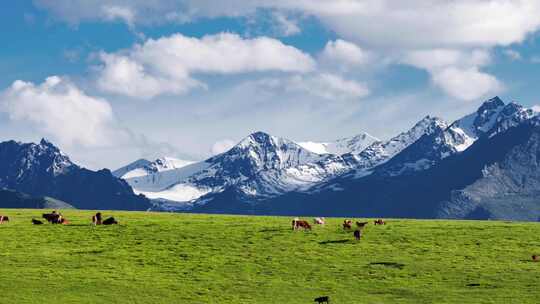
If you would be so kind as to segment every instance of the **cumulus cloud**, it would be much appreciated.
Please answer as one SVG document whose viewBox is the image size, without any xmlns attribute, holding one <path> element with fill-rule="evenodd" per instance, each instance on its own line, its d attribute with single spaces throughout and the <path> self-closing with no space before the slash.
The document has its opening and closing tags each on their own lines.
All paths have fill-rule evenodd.
<svg viewBox="0 0 540 304">
<path fill-rule="evenodd" d="M 106 146 L 128 135 L 118 129 L 110 104 L 104 99 L 87 95 L 66 79 L 56 76 L 50 76 L 42 83 L 37 85 L 33 83 L 17 80 L 0 95 L 0 110 L 8 114 L 9 118 L 14 121 L 26 122 L 31 124 L 60 142 L 67 145 L 79 144 L 85 146 Z"/>
<path fill-rule="evenodd" d="M 128 56 L 112 54 L 102 53 L 98 56 L 103 64 L 99 69 L 99 76 L 97 80 L 97 84 L 100 89 L 104 91 L 136 98 L 150 98 L 164 93 L 173 94 L 182 94 L 195 87 L 204 87 L 203 84 L 193 79 L 186 74 L 178 73 L 173 77 L 164 74 L 148 72 L 144 64 Z"/>
<path fill-rule="evenodd" d="M 463 100 L 475 100 L 488 94 L 494 94 L 503 89 L 502 84 L 494 77 L 488 74 L 480 72 L 477 68 L 471 68 L 463 69 L 452 67 L 448 67 L 436 72 L 433 76 L 433 82 L 450 95 Z"/>
<path fill-rule="evenodd" d="M 328 63 L 333 63 L 347 65 L 359 65 L 364 64 L 368 62 L 368 53 L 364 50 L 355 44 L 341 39 L 336 40 L 327 42 L 321 54 L 321 59 L 330 62 Z"/>
<path fill-rule="evenodd" d="M 153 1 L 97 0 L 93 1 L 75 0 L 36 0 L 38 6 L 47 9 L 59 18 L 73 23 L 93 19 L 108 21 L 120 19 L 127 23 L 144 24 L 166 22 L 187 22 L 201 17 L 238 16 L 256 16 L 260 9 L 274 12 L 277 26 L 281 26 L 285 34 L 293 34 L 299 31 L 301 26 L 286 17 L 295 14 L 315 17 L 325 26 L 337 34 L 341 39 L 329 43 L 323 52 L 324 57 L 338 59 L 349 64 L 365 62 L 365 50 L 384 57 L 409 56 L 412 51 L 416 59 L 398 61 L 428 70 L 434 79 L 446 79 L 450 71 L 468 71 L 465 75 L 483 75 L 469 79 L 480 81 L 479 85 L 489 83 L 494 84 L 493 76 L 480 71 L 485 64 L 473 63 L 466 65 L 462 55 L 472 55 L 471 50 L 487 50 L 496 46 L 507 46 L 524 41 L 526 37 L 540 29 L 540 1 L 476 0 L 433 1 L 415 0 L 410 1 L 372 0 L 302 0 L 298 1 L 280 0 L 233 0 L 218 2 L 211 0 L 173 0 Z M 512 58 L 517 58 L 515 53 L 505 52 Z M 432 51 L 428 50 L 452 50 L 448 51 Z M 459 60 L 458 64 L 450 63 Z M 465 94 L 452 94 L 456 96 Z"/>
<path fill-rule="evenodd" d="M 296 20 L 290 18 L 285 14 L 281 12 L 278 11 L 273 13 L 273 17 L 276 23 L 274 27 L 275 27 L 279 35 L 284 36 L 292 36 L 300 33 L 302 31 L 301 30 Z"/>
<path fill-rule="evenodd" d="M 291 46 L 286 45 L 278 40 L 266 37 L 261 37 L 250 39 L 245 39 L 236 34 L 226 33 L 221 33 L 200 38 L 193 38 L 178 34 L 158 39 L 149 39 L 145 43 L 136 45 L 129 50 L 111 54 L 101 53 L 100 57 L 102 64 L 98 69 L 98 85 L 103 91 L 135 97 L 150 98 L 162 94 L 177 94 L 184 93 L 192 88 L 206 86 L 200 81 L 195 79 L 195 74 L 213 74 L 221 75 L 271 71 L 304 73 L 314 70 L 316 63 L 309 55 Z"/>
<path fill-rule="evenodd" d="M 493 76 L 481 71 L 480 68 L 490 63 L 491 59 L 490 53 L 482 49 L 478 49 L 467 51 L 452 49 L 431 49 L 429 50 L 417 50 L 406 52 L 400 60 L 404 63 L 426 70 L 431 74 L 432 82 L 450 96 L 463 100 L 475 100 L 489 94 L 495 94 L 503 89 L 503 85 Z"/>
<path fill-rule="evenodd" d="M 522 41 L 528 34 L 538 30 L 540 23 L 540 5 L 537 1 L 475 0 L 433 1 L 415 0 L 406 2 L 387 0 L 337 0 L 333 1 L 321 0 L 303 0 L 299 1 L 279 0 L 233 0 L 218 2 L 211 0 L 166 0 L 158 1 L 136 0 L 129 1 L 121 0 L 35 0 L 38 6 L 47 9 L 60 18 L 72 22 L 93 19 L 109 20 L 104 7 L 114 7 L 128 11 L 141 23 L 185 20 L 201 17 L 238 16 L 253 14 L 259 9 L 281 10 L 287 12 L 299 12 L 315 16 L 342 37 L 362 44 L 394 47 L 425 48 L 456 46 L 482 46 L 505 45 Z M 180 18 L 162 18 L 169 13 L 184 17 Z"/>
<path fill-rule="evenodd" d="M 222 139 L 224 140 L 220 140 L 214 143 L 211 148 L 211 154 L 214 155 L 220 154 L 226 152 L 232 148 L 235 144 L 236 143 L 232 140 L 228 139 Z"/>
</svg>

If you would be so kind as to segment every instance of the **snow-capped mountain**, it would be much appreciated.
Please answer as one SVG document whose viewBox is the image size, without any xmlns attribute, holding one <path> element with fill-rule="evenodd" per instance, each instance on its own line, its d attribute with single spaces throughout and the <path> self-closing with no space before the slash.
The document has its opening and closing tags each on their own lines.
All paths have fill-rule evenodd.
<svg viewBox="0 0 540 304">
<path fill-rule="evenodd" d="M 446 122 L 439 118 L 430 116 L 426 116 L 414 125 L 410 130 L 401 133 L 387 141 L 379 141 L 374 143 L 357 155 L 355 157 L 357 164 L 349 174 L 359 177 L 370 174 L 372 168 L 384 163 L 424 136 L 429 136 L 447 127 Z"/>
<path fill-rule="evenodd" d="M 68 156 L 51 143 L 43 139 L 39 144 L 8 141 L 0 143 L 0 188 L 9 189 L 39 197 L 46 196 L 58 199 L 66 202 L 77 208 L 87 209 L 147 210 L 151 204 L 146 198 L 135 195 L 131 187 L 124 181 L 113 176 L 109 170 L 105 169 L 96 172 L 81 167 L 73 163 Z"/>
<path fill-rule="evenodd" d="M 299 145 L 308 150 L 315 153 L 320 154 L 328 154 L 341 155 L 349 153 L 353 154 L 357 154 L 361 152 L 366 148 L 375 142 L 379 141 L 378 139 L 372 136 L 367 133 L 361 133 L 361 134 L 348 138 L 339 139 L 335 141 L 327 142 L 316 142 L 310 141 L 302 142 L 298 142 Z"/>
<path fill-rule="evenodd" d="M 254 208 L 249 209 L 248 213 L 281 214 L 296 214 L 336 216 L 430 218 L 496 219 L 540 221 L 540 204 L 538 198 L 540 191 L 540 167 L 538 161 L 540 150 L 540 117 L 533 117 L 515 126 L 490 136 L 482 136 L 464 151 L 447 157 L 427 169 L 410 174 L 389 176 L 374 174 L 358 179 L 348 179 L 341 182 L 342 188 L 340 192 L 329 189 L 316 193 L 290 193 L 261 202 Z M 220 202 L 212 202 L 214 210 L 205 210 L 205 212 L 219 212 Z M 228 196 L 230 204 L 238 213 L 238 204 L 230 200 L 233 196 Z"/>
<path fill-rule="evenodd" d="M 151 164 L 152 162 L 146 159 L 140 159 L 135 161 L 112 172 L 114 176 L 121 178 L 123 177 L 129 172 L 142 168 Z"/>
<path fill-rule="evenodd" d="M 385 141 L 380 141 L 365 133 L 354 137 L 325 143 L 307 142 L 298 143 L 261 132 L 254 133 L 245 138 L 230 150 L 201 162 L 187 164 L 165 158 L 151 163 L 141 160 L 114 172 L 129 182 L 136 192 L 154 200 L 157 209 L 180 210 L 187 209 L 208 212 L 228 210 L 232 212 L 243 212 L 256 209 L 260 202 L 277 201 L 291 193 L 306 195 L 316 195 L 332 192 L 349 191 L 357 181 L 374 178 L 382 181 L 423 171 L 435 166 L 444 159 L 463 152 L 481 138 L 489 138 L 518 125 L 537 114 L 515 103 L 504 104 L 497 96 L 483 103 L 476 112 L 448 124 L 437 117 L 427 116 L 414 125 L 411 129 Z M 264 209 L 271 213 L 272 207 L 266 204 Z"/>
<path fill-rule="evenodd" d="M 341 155 L 324 153 L 317 153 L 305 148 L 305 144 L 298 144 L 290 140 L 280 138 L 261 132 L 252 133 L 227 152 L 198 163 L 170 170 L 146 170 L 146 165 L 123 174 L 123 178 L 139 193 L 153 199 L 167 202 L 168 208 L 189 208 L 210 196 L 232 188 L 253 200 L 276 196 L 292 191 L 311 191 L 311 188 L 328 179 L 350 172 L 354 169 L 366 171 L 390 158 L 425 134 L 431 134 L 440 125 L 447 126 L 438 118 L 426 117 L 416 124 L 412 129 L 384 142 L 378 141 L 366 134 L 347 139 L 338 140 L 324 147 L 339 148 Z"/>
<path fill-rule="evenodd" d="M 516 103 L 510 103 L 506 105 L 498 96 L 484 102 L 475 113 L 470 114 L 456 121 L 446 128 L 442 125 L 436 131 L 431 134 L 427 134 L 405 149 L 386 163 L 377 168 L 377 174 L 395 175 L 424 170 L 432 166 L 441 160 L 445 158 L 465 150 L 481 137 L 489 135 L 492 136 L 533 117 L 536 114 L 531 109 L 527 109 Z"/>
<path fill-rule="evenodd" d="M 195 163 L 195 161 L 183 160 L 171 157 L 164 157 L 156 159 L 152 162 L 145 159 L 140 159 L 114 171 L 112 175 L 126 179 L 145 176 L 167 171 L 181 168 L 189 165 Z"/>
<path fill-rule="evenodd" d="M 247 137 L 228 151 L 201 162 L 191 164 L 178 168 L 170 168 L 166 170 L 156 170 L 143 175 L 133 174 L 133 172 L 138 173 L 148 167 L 139 168 L 123 176 L 129 184 L 139 193 L 143 194 L 152 199 L 160 199 L 168 201 L 188 202 L 198 198 L 210 192 L 218 192 L 231 185 L 236 185 L 248 194 L 262 194 L 279 191 L 283 191 L 283 184 L 278 181 L 280 174 L 275 173 L 286 169 L 319 160 L 323 157 L 307 150 L 292 141 L 272 136 L 262 132 L 256 132 Z M 273 182 L 261 182 L 269 179 Z"/>
</svg>

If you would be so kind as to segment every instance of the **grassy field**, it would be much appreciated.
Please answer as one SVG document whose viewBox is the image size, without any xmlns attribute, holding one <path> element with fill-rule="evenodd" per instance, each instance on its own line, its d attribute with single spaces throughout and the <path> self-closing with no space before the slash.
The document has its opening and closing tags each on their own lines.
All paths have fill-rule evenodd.
<svg viewBox="0 0 540 304">
<path fill-rule="evenodd" d="M 540 254 L 540 223 L 515 223 L 507 222 L 390 220 L 386 226 L 368 226 L 360 243 L 353 240 L 352 235 L 339 228 L 340 219 L 330 219 L 326 227 L 315 227 L 312 232 L 290 231 L 290 217 L 259 217 L 130 212 L 105 212 L 105 216 L 114 215 L 121 223 L 117 226 L 90 226 L 90 211 L 64 210 L 64 215 L 73 223 L 69 226 L 51 225 L 32 226 L 31 217 L 39 218 L 43 210 L 0 210 L 0 214 L 9 215 L 12 221 L 0 226 L 0 303 L 312 303 L 316 296 L 329 295 L 332 303 L 540 303 L 540 263 L 531 262 L 532 253 Z"/>
</svg>

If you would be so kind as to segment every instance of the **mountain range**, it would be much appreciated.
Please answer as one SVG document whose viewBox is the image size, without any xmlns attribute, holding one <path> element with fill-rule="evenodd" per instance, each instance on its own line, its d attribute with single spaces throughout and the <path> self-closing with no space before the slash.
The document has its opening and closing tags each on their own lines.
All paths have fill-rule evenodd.
<svg viewBox="0 0 540 304">
<path fill-rule="evenodd" d="M 202 161 L 195 161 L 164 157 L 153 160 L 140 159 L 112 172 L 108 170 L 92 171 L 78 166 L 50 142 L 43 140 L 38 144 L 27 144 L 11 141 L 0 143 L 0 156 L 4 161 L 0 166 L 0 187 L 21 193 L 19 197 L 50 197 L 66 202 L 76 208 L 89 209 L 110 209 L 249 214 L 386 217 L 492 219 L 536 220 L 540 219 L 540 182 L 537 158 L 540 147 L 540 120 L 536 112 L 513 102 L 506 104 L 497 96 L 486 101 L 474 112 L 450 123 L 433 116 L 424 117 L 409 129 L 387 140 L 380 140 L 366 133 L 334 141 L 318 142 L 310 141 L 298 142 L 261 132 L 250 134 L 229 150 Z"/>
<path fill-rule="evenodd" d="M 12 141 L 0 142 L 0 188 L 7 189 L 17 192 L 16 197 L 25 198 L 29 195 L 33 197 L 48 197 L 60 200 L 73 207 L 83 209 L 146 210 L 151 207 L 150 201 L 142 195 L 135 195 L 131 187 L 124 180 L 117 178 L 107 169 L 94 171 L 83 168 L 73 163 L 67 156 L 51 143 L 43 139 L 40 143 L 23 143 Z M 18 201 L 13 199 L 9 205 L 5 200 L 0 202 L 0 207 L 12 207 Z M 22 198 L 17 203 L 22 207 L 27 206 Z"/>
<path fill-rule="evenodd" d="M 290 215 L 296 214 L 350 216 L 382 216 L 428 218 L 503 218 L 536 220 L 540 215 L 532 195 L 534 189 L 512 187 L 514 200 L 522 196 L 526 206 L 520 209 L 492 202 L 505 199 L 492 197 L 488 199 L 474 191 L 484 190 L 495 182 L 492 177 L 487 183 L 484 175 L 487 169 L 509 161 L 500 142 L 507 142 L 506 137 L 524 128 L 530 128 L 538 118 L 535 112 L 514 102 L 506 104 L 497 96 L 486 101 L 474 112 L 449 124 L 438 117 L 426 116 L 408 130 L 389 139 L 382 141 L 366 133 L 332 142 L 296 142 L 261 132 L 252 133 L 227 152 L 208 159 L 163 171 L 145 170 L 146 174 L 132 177 L 129 172 L 115 171 L 116 175 L 125 179 L 136 191 L 154 199 L 154 209 L 193 212 Z M 469 164 L 470 158 L 475 160 L 475 166 Z M 434 173 L 438 178 L 432 180 Z"/>
</svg>

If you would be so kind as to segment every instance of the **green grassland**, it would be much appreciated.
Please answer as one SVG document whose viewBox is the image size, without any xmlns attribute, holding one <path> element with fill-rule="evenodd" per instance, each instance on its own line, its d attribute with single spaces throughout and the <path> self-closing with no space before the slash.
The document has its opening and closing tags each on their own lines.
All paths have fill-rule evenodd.
<svg viewBox="0 0 540 304">
<path fill-rule="evenodd" d="M 341 219 L 329 219 L 327 225 L 315 227 L 312 232 L 291 231 L 289 217 L 261 217 L 132 212 L 105 212 L 104 216 L 114 215 L 121 224 L 117 226 L 90 226 L 91 211 L 63 210 L 64 215 L 73 223 L 67 226 L 47 224 L 33 227 L 30 223 L 32 217 L 39 218 L 43 210 L 0 210 L 0 214 L 9 215 L 12 221 L 0 226 L 0 303 L 312 303 L 316 296 L 329 295 L 332 303 L 540 303 L 540 263 L 531 262 L 532 253 L 540 254 L 540 223 L 525 223 L 494 221 L 443 221 L 389 220 L 386 226 L 368 226 L 361 241 L 354 241 L 351 233 L 340 229 Z"/>
</svg>

